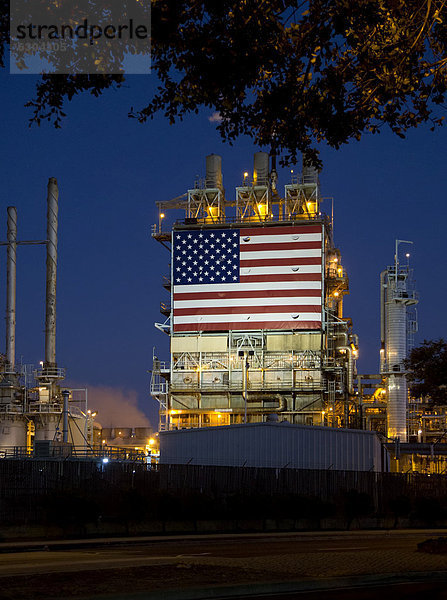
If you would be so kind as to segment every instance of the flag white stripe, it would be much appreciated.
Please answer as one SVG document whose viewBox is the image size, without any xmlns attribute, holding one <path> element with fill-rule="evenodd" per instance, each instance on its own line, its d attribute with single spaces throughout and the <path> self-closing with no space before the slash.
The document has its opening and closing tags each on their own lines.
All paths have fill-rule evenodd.
<svg viewBox="0 0 447 600">
<path fill-rule="evenodd" d="M 302 234 L 296 233 L 292 234 L 272 235 L 244 235 L 241 233 L 240 239 L 241 247 L 251 244 L 265 244 L 286 243 L 317 242 L 321 241 L 322 237 L 320 233 L 312 233 Z M 245 238 L 251 238 L 245 242 Z"/>
<path fill-rule="evenodd" d="M 278 313 L 232 314 L 218 315 L 207 314 L 205 315 L 183 316 L 174 316 L 174 324 L 190 324 L 213 323 L 225 323 L 230 322 L 237 323 L 266 322 L 281 322 L 286 321 L 300 323 L 298 322 L 321 321 L 321 312 L 313 313 L 304 313 L 290 312 Z"/>
<path fill-rule="evenodd" d="M 182 285 L 178 285 L 174 286 L 174 294 L 187 293 L 195 293 L 200 294 L 206 292 L 248 291 L 253 290 L 258 290 L 265 291 L 269 289 L 279 290 L 302 289 L 321 289 L 322 286 L 321 281 L 287 281 L 283 282 L 274 281 L 270 282 L 237 283 Z"/>
<path fill-rule="evenodd" d="M 312 273 L 321 273 L 321 265 L 306 265 L 286 266 L 282 265 L 280 266 L 271 266 L 249 267 L 242 267 L 240 270 L 240 275 L 248 275 L 271 274 L 290 274 L 297 273 L 295 274 Z"/>
<path fill-rule="evenodd" d="M 297 249 L 287 250 L 277 250 L 255 251 L 245 251 L 241 246 L 241 251 L 240 256 L 241 260 L 263 259 L 268 258 L 268 259 L 283 258 L 296 258 L 311 257 L 316 258 L 321 257 L 321 249 L 305 249 L 301 250 Z M 249 249 L 249 246 L 245 247 Z"/>
<path fill-rule="evenodd" d="M 219 307 L 260 306 L 275 306 L 282 305 L 287 306 L 296 305 L 321 305 L 321 297 L 303 297 L 298 296 L 294 297 L 274 297 L 246 298 L 241 298 L 217 299 L 211 299 L 177 300 L 175 304 L 175 309 L 216 307 L 217 300 Z"/>
</svg>

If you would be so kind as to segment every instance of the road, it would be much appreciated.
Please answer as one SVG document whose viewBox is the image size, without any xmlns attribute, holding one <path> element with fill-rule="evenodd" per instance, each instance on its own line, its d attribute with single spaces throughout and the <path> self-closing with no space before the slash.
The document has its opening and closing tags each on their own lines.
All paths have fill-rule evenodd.
<svg viewBox="0 0 447 600">
<path fill-rule="evenodd" d="M 19 600 L 66 598 L 95 598 L 105 593 L 117 600 L 123 598 L 186 598 L 185 594 L 192 594 L 189 598 L 226 597 L 249 598 L 262 593 L 264 598 L 288 600 L 295 598 L 370 598 L 382 596 L 381 589 L 393 590 L 393 598 L 409 598 L 418 591 L 418 597 L 429 593 L 431 598 L 447 598 L 443 593 L 447 582 L 447 556 L 417 553 L 417 543 L 431 537 L 438 537 L 443 532 L 419 531 L 258 534 L 146 538 L 109 541 L 91 541 L 35 544 L 27 548 L 18 544 L 14 549 L 0 543 L 0 598 Z M 202 588 L 201 597 L 196 588 Z"/>
</svg>

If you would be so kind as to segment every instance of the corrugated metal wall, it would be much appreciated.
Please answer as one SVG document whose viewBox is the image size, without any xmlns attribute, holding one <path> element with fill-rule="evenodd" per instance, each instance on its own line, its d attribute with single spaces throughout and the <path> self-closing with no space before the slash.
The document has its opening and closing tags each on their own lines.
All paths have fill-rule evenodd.
<svg viewBox="0 0 447 600">
<path fill-rule="evenodd" d="M 161 457 L 159 461 L 163 464 L 180 464 L 228 466 L 265 467 L 303 469 L 323 469 L 365 471 L 382 471 L 382 448 L 375 432 L 321 427 L 311 427 L 281 423 L 253 423 L 253 424 L 216 427 L 160 432 Z"/>
</svg>

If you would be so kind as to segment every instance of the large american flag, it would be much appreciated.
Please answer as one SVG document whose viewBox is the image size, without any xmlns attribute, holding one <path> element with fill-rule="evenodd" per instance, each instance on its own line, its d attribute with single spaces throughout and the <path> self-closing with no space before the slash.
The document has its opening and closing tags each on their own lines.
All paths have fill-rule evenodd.
<svg viewBox="0 0 447 600">
<path fill-rule="evenodd" d="M 267 329 L 272 330 L 295 329 L 320 329 L 322 305 L 322 227 L 317 225 L 229 229 L 180 230 L 173 233 L 172 271 L 173 283 L 173 332 L 215 331 Z"/>
</svg>

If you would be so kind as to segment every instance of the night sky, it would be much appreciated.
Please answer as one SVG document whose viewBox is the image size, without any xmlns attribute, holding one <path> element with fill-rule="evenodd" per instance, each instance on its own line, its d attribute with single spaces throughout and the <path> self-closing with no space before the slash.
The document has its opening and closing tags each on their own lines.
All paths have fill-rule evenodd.
<svg viewBox="0 0 447 600">
<path fill-rule="evenodd" d="M 204 176 L 206 155 L 213 152 L 222 155 L 224 184 L 227 196 L 234 197 L 234 187 L 240 184 L 244 171 L 252 171 L 254 147 L 250 139 L 241 139 L 232 147 L 222 144 L 207 110 L 172 127 L 162 116 L 142 126 L 126 116 L 130 107 L 142 107 L 156 81 L 152 76 L 130 76 L 124 89 L 106 92 L 101 99 L 83 95 L 66 106 L 68 117 L 59 131 L 49 125 L 28 128 L 31 111 L 22 105 L 34 95 L 35 77 L 22 75 L 12 76 L 4 74 L 0 77 L 2 170 L 1 201 L 1 239 L 6 240 L 6 205 L 18 206 L 19 240 L 45 239 L 47 178 L 56 177 L 59 184 L 59 247 L 57 321 L 57 363 L 67 368 L 67 382 L 78 387 L 89 386 L 91 403 L 100 406 L 99 422 L 124 426 L 144 423 L 141 410 L 156 427 L 158 405 L 148 396 L 153 347 L 160 359 L 168 359 L 168 337 L 155 329 L 153 323 L 165 319 L 159 312 L 159 303 L 170 299 L 161 285 L 161 276 L 168 273 L 169 252 L 150 238 L 151 227 L 157 220 L 156 201 L 177 197 L 193 185 L 196 175 Z M 395 238 L 412 240 L 411 259 L 420 296 L 418 341 L 447 336 L 445 237 L 447 211 L 446 128 L 430 132 L 429 126 L 413 131 L 403 141 L 384 130 L 380 135 L 368 136 L 337 151 L 321 147 L 324 168 L 320 176 L 322 196 L 334 198 L 335 240 L 350 278 L 350 295 L 345 300 L 345 316 L 351 316 L 360 340 L 359 372 L 378 372 L 379 329 L 379 272 L 393 261 Z M 45 247 L 18 247 L 17 360 L 36 364 L 43 359 L 44 343 Z M 0 288 L 1 310 L 5 310 L 5 279 L 6 251 L 3 246 Z M 289 181 L 289 169 L 279 171 L 279 190 Z M 111 411 L 106 417 L 104 400 L 109 396 Z M 326 212 L 331 211 L 331 201 L 326 201 Z"/>
</svg>

